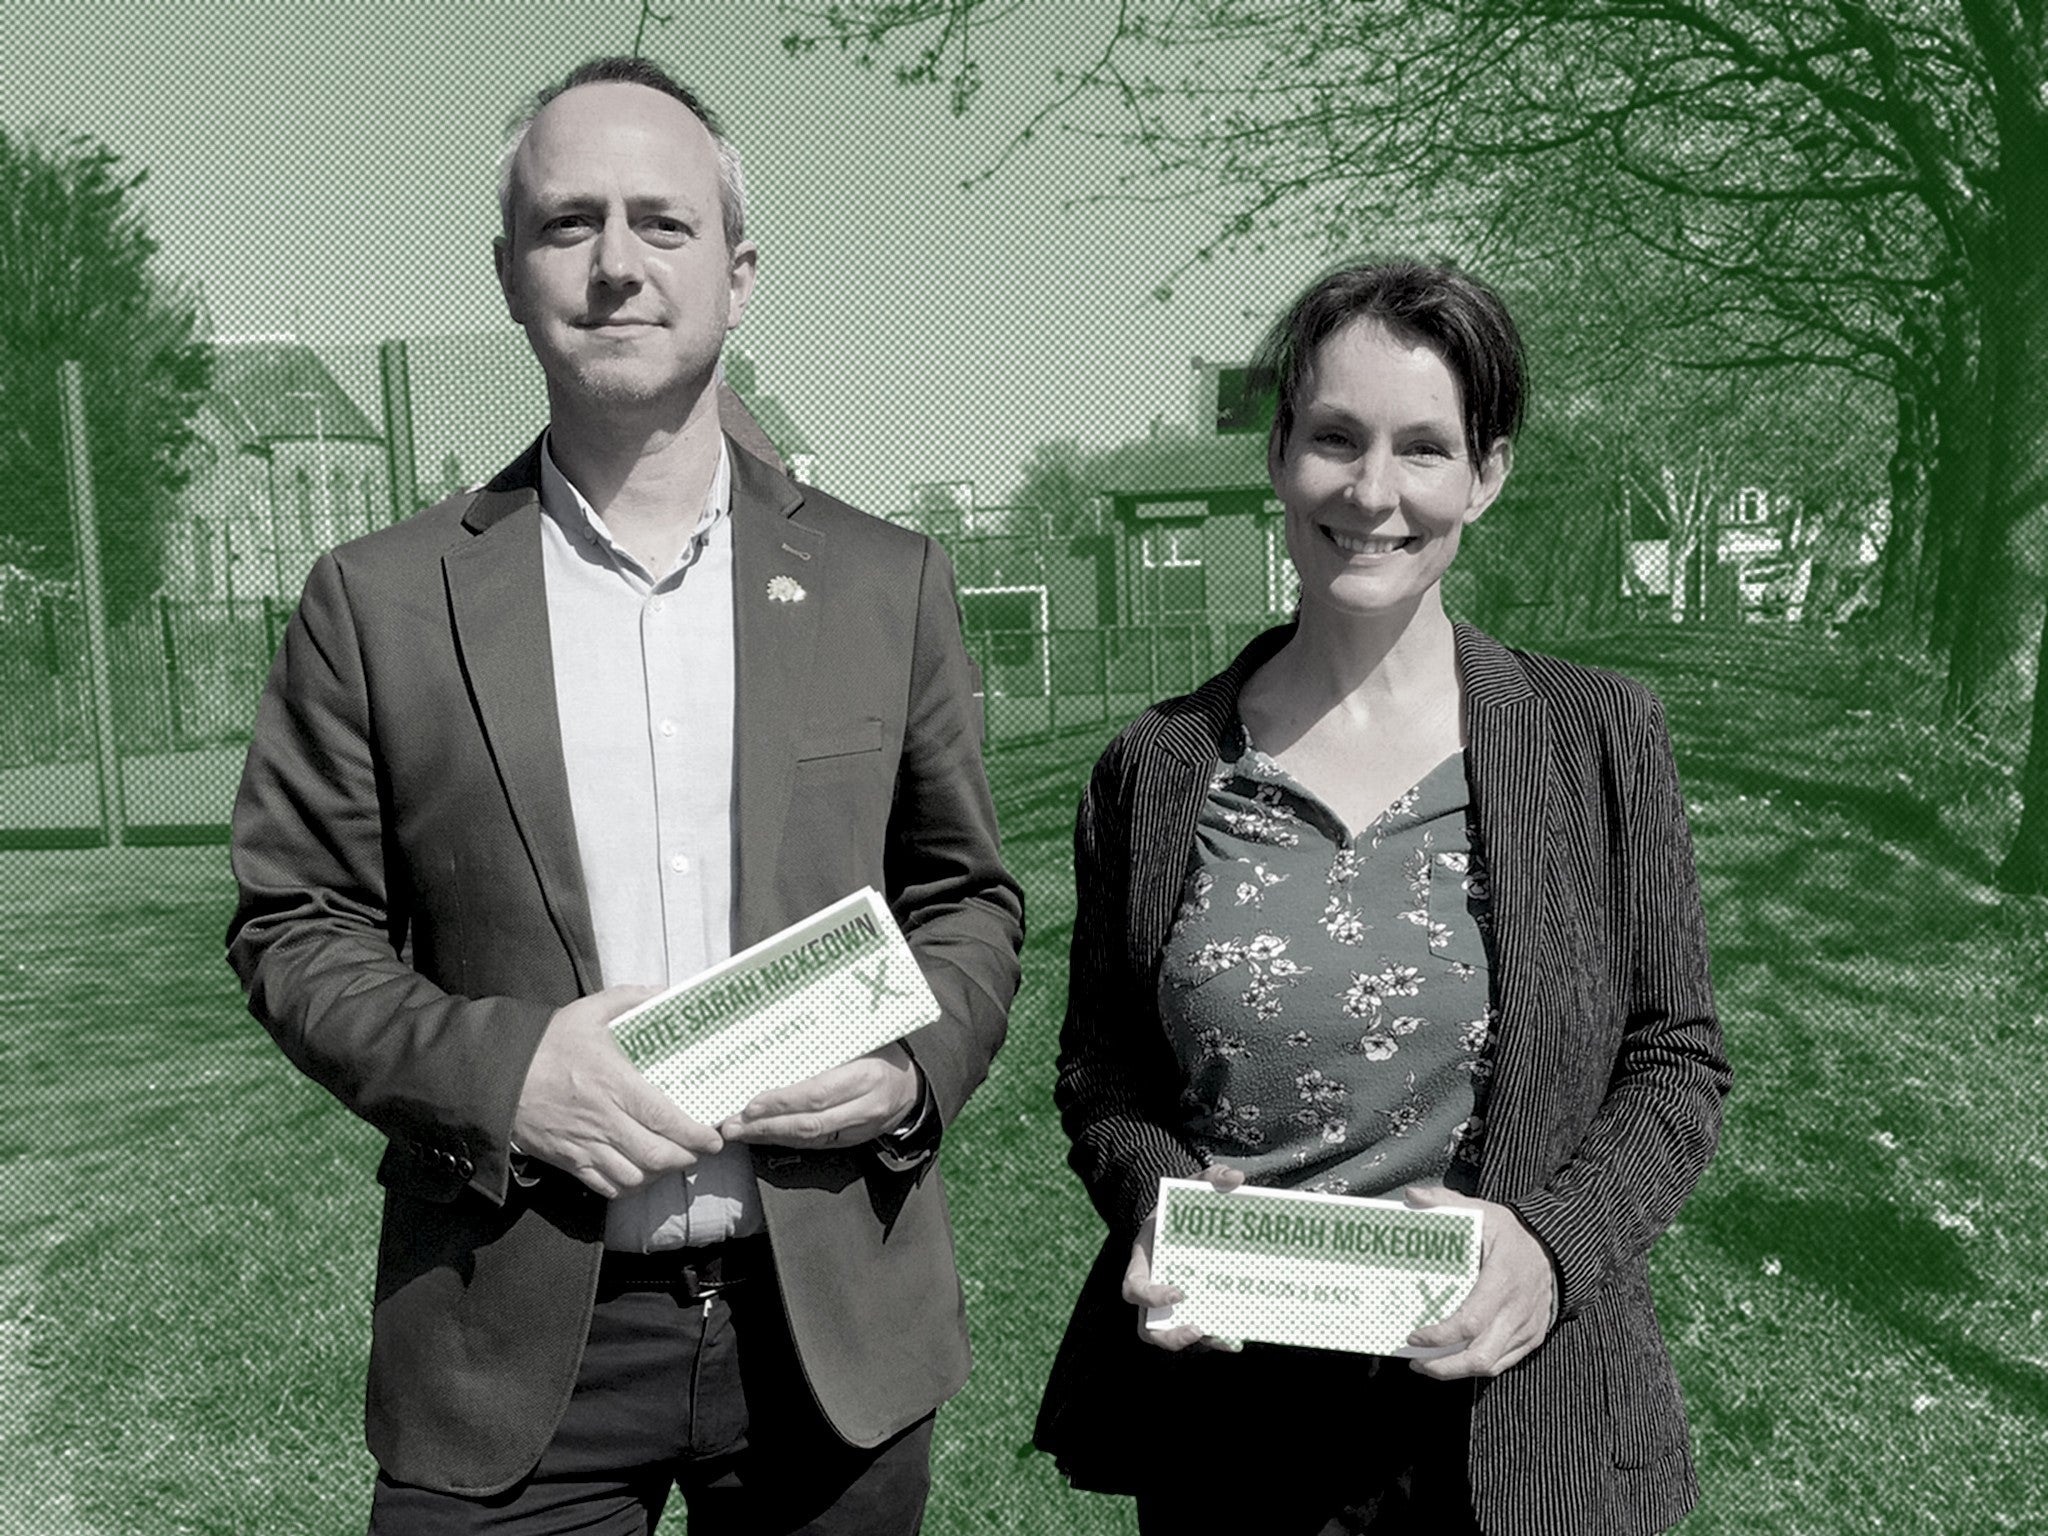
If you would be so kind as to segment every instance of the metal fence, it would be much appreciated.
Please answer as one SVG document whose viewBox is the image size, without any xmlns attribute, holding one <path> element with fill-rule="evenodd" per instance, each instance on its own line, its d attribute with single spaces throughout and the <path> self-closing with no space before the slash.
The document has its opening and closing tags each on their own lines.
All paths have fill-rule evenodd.
<svg viewBox="0 0 2048 1536">
<path fill-rule="evenodd" d="M 0 605 L 0 846 L 72 846 L 103 842 L 106 817 L 116 813 L 135 841 L 212 841 L 224 837 L 233 786 L 265 674 L 291 610 L 268 596 L 238 601 L 158 598 L 108 626 L 107 645 L 117 785 L 101 783 L 82 604 L 75 589 L 45 587 L 0 601 Z M 1222 666 L 1261 625 L 1252 623 L 1097 628 L 968 629 L 966 644 L 985 674 L 987 731 L 992 745 L 1089 725 L 1112 729 L 1157 699 L 1186 690 Z"/>
<path fill-rule="evenodd" d="M 223 836 L 237 770 L 264 675 L 306 572 L 323 548 L 400 518 L 476 480 L 519 452 L 545 414 L 545 400 L 521 338 L 512 332 L 316 351 L 285 338 L 246 338 L 222 371 L 243 393 L 214 417 L 242 423 L 182 496 L 159 596 L 108 622 L 99 647 L 77 588 L 0 568 L 0 843 L 90 841 L 126 820 L 166 838 Z M 1197 685 L 1292 603 L 1268 526 L 1201 526 L 1161 555 L 1146 529 L 1111 527 L 1098 505 L 1086 523 L 999 508 L 921 510 L 903 515 L 947 546 L 958 575 L 968 646 L 984 670 L 987 730 L 993 743 L 1084 727 L 1114 728 L 1153 702 Z M 1543 615 L 1503 609 L 1479 615 L 1511 638 L 1542 629 Z M 1523 604 L 1557 601 L 1508 558 L 1514 580 L 1500 585 Z M 1630 621 L 1617 569 L 1604 611 L 1614 622 Z M 1475 559 L 1464 560 L 1461 614 L 1478 602 Z M 138 509 L 110 505 L 101 515 L 109 527 Z M 97 657 L 104 657 L 105 699 L 95 689 Z M 1573 566 L 1565 578 L 1584 587 L 1587 574 Z"/>
<path fill-rule="evenodd" d="M 108 629 L 116 750 L 126 758 L 245 745 L 264 674 L 290 611 L 267 597 L 235 603 L 161 597 Z M 1158 699 L 1190 688 L 1225 664 L 1261 627 L 1249 622 L 1138 627 L 968 630 L 967 645 L 984 672 L 990 735 L 1006 737 L 1125 717 Z M 75 591 L 48 590 L 0 607 L 0 731 L 0 771 L 41 764 L 90 763 L 95 749 L 80 601 Z"/>
<path fill-rule="evenodd" d="M 1117 726 L 1159 699 L 1186 691 L 1221 669 L 1264 626 L 1262 621 L 1129 627 L 967 630 L 967 647 L 983 670 L 987 727 L 993 741 L 1099 723 Z"/>
<path fill-rule="evenodd" d="M 235 604 L 161 597 L 107 630 L 116 751 L 127 757 L 171 753 L 246 742 L 256 699 L 287 612 L 267 598 Z M 0 607 L 0 695 L 9 705 L 0 715 L 0 769 L 90 761 L 95 749 L 81 602 L 75 590 L 47 589 Z"/>
</svg>

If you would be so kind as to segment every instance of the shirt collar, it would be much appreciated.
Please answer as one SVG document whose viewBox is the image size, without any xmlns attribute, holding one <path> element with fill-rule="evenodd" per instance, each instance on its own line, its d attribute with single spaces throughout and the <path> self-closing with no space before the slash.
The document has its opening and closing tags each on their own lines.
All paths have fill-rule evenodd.
<svg viewBox="0 0 2048 1536">
<path fill-rule="evenodd" d="M 539 495 L 543 512 L 555 519 L 572 539 L 583 538 L 619 562 L 635 563 L 633 557 L 614 541 L 605 523 L 559 467 L 552 454 L 551 429 L 542 435 Z M 719 437 L 719 459 L 692 539 L 700 544 L 731 511 L 731 461 L 723 433 Z M 657 582 L 669 573 L 650 573 Z"/>
</svg>

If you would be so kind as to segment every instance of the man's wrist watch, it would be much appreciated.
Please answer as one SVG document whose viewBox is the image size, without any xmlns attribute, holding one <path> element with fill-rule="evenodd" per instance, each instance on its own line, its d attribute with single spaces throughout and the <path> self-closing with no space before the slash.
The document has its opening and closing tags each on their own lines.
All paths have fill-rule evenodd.
<svg viewBox="0 0 2048 1536">
<path fill-rule="evenodd" d="M 924 1072 L 913 1060 L 918 1082 L 918 1097 L 910 1112 L 899 1125 L 875 1138 L 876 1154 L 884 1167 L 894 1172 L 906 1172 L 919 1166 L 931 1157 L 938 1145 L 940 1127 L 935 1098 Z"/>
</svg>

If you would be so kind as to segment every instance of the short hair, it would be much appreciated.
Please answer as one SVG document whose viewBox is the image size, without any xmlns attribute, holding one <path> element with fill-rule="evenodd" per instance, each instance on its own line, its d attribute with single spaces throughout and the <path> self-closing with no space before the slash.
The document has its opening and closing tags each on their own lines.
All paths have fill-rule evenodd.
<svg viewBox="0 0 2048 1536">
<path fill-rule="evenodd" d="M 509 237 L 512 231 L 512 182 L 514 161 L 538 113 L 556 98 L 577 87 L 594 84 L 632 84 L 655 90 L 679 102 L 706 128 L 716 148 L 723 231 L 728 251 L 736 249 L 745 236 L 745 183 L 738 152 L 726 138 L 715 116 L 693 92 L 679 83 L 653 62 L 637 57 L 609 56 L 590 60 L 571 71 L 563 80 L 538 92 L 507 124 L 507 139 L 499 164 L 498 195 L 503 231 Z"/>
<path fill-rule="evenodd" d="M 1362 318 L 1376 321 L 1401 338 L 1427 345 L 1441 356 L 1459 385 L 1467 445 L 1475 468 L 1496 442 L 1513 436 L 1522 423 L 1527 371 L 1521 338 L 1503 301 L 1491 288 L 1453 267 L 1405 260 L 1352 264 L 1331 271 L 1300 295 L 1268 331 L 1253 361 L 1254 377 L 1269 381 L 1275 389 L 1275 413 L 1268 442 L 1269 463 L 1283 459 L 1294 421 L 1297 398 L 1307 386 L 1321 348 L 1339 330 Z"/>
</svg>

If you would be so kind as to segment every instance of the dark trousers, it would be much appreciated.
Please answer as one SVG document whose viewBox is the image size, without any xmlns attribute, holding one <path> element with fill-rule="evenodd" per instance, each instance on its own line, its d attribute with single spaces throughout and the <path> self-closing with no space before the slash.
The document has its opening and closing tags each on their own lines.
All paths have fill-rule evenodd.
<svg viewBox="0 0 2048 1536">
<path fill-rule="evenodd" d="M 1240 1355 L 1213 1351 L 1183 1361 L 1185 1396 L 1173 1408 L 1190 1422 L 1179 1455 L 1162 1458 L 1159 1478 L 1136 1499 L 1140 1536 L 1166 1536 L 1215 1531 L 1255 1531 L 1264 1536 L 1478 1536 L 1467 1473 L 1472 1382 L 1441 1382 L 1418 1375 L 1401 1359 L 1250 1345 Z"/>
<path fill-rule="evenodd" d="M 692 1536 L 909 1536 L 918 1532 L 929 1487 L 930 1416 L 879 1447 L 859 1450 L 842 1442 L 817 1412 L 785 1325 L 772 1275 L 764 1269 L 708 1298 L 676 1290 L 618 1289 L 602 1281 L 576 1386 L 557 1432 L 531 1474 L 505 1492 L 482 1499 L 443 1494 L 378 1478 L 370 1518 L 370 1536 L 582 1536 L 645 1536 L 655 1528 L 672 1488 L 681 1490 Z"/>
</svg>

